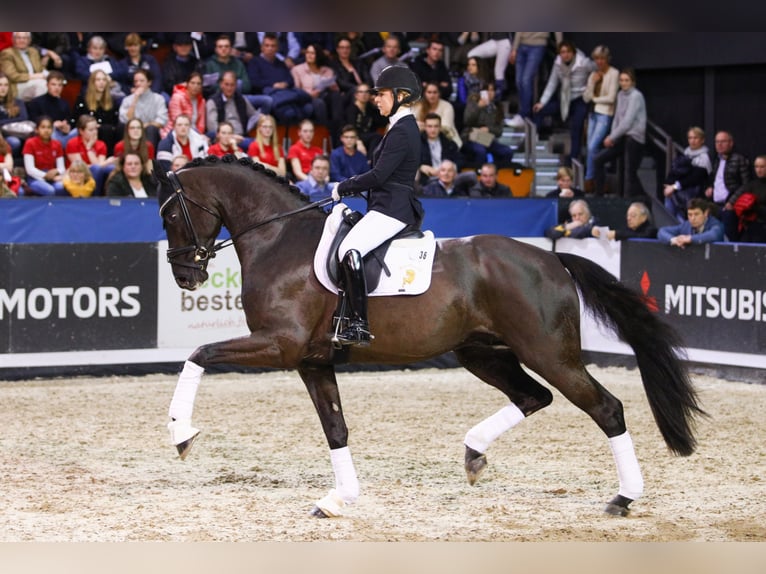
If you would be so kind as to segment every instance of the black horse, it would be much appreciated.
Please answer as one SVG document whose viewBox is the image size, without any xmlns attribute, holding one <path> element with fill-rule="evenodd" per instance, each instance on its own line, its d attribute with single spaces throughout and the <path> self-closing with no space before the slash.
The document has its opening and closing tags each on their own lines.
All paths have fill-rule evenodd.
<svg viewBox="0 0 766 574">
<path fill-rule="evenodd" d="M 587 308 L 633 348 L 654 418 L 670 452 L 686 456 L 695 451 L 694 418 L 703 413 L 678 352 L 682 343 L 677 333 L 648 309 L 641 295 L 623 285 L 597 264 L 572 254 L 554 254 L 503 236 L 486 235 L 439 241 L 430 289 L 420 296 L 371 297 L 369 313 L 374 342 L 367 348 L 346 348 L 340 356 L 331 343 L 332 318 L 338 297 L 320 285 L 313 270 L 313 256 L 327 215 L 314 204 L 310 204 L 290 185 L 259 165 L 230 157 L 196 160 L 175 174 L 158 174 L 160 210 L 169 243 L 168 257 L 177 283 L 183 289 L 196 290 L 206 279 L 207 260 L 230 241 L 236 249 L 242 272 L 242 298 L 250 335 L 201 346 L 187 359 L 171 404 L 171 439 L 184 459 L 199 431 L 190 425 L 194 397 L 204 369 L 216 363 L 298 370 L 317 411 L 329 446 L 336 487 L 315 504 L 315 516 L 334 516 L 359 496 L 359 484 L 347 446 L 348 435 L 335 375 L 335 363 L 409 364 L 452 351 L 466 369 L 507 396 L 510 403 L 466 434 L 465 468 L 471 485 L 486 467 L 485 449 L 503 432 L 552 402 L 552 392 L 524 371 L 522 364 L 536 373 L 592 418 L 607 437 L 616 461 L 620 491 L 606 506 L 607 513 L 626 516 L 629 504 L 643 492 L 643 480 L 623 416 L 623 405 L 585 370 L 580 343 L 579 290 Z M 232 239 L 215 244 L 222 225 L 229 229 Z"/>
</svg>

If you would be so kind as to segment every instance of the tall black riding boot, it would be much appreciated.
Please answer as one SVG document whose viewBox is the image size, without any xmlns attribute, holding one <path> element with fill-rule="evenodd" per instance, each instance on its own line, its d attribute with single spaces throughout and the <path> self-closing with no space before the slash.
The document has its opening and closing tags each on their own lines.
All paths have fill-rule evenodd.
<svg viewBox="0 0 766 574">
<path fill-rule="evenodd" d="M 362 259 L 358 250 L 349 250 L 344 257 L 341 266 L 343 271 L 344 287 L 351 312 L 348 327 L 337 335 L 337 341 L 342 345 L 350 345 L 367 346 L 374 337 L 370 334 L 367 316 L 367 288 Z"/>
</svg>

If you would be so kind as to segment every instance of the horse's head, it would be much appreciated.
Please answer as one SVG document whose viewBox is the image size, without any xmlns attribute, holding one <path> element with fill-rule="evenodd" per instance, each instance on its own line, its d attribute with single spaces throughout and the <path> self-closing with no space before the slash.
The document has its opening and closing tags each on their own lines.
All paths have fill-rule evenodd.
<svg viewBox="0 0 766 574">
<path fill-rule="evenodd" d="M 203 284 L 209 277 L 206 270 L 209 259 L 215 256 L 214 244 L 222 225 L 221 217 L 210 198 L 205 196 L 202 187 L 197 178 L 191 177 L 193 170 L 183 170 L 177 173 L 169 172 L 164 174 L 155 163 L 154 173 L 160 185 L 158 196 L 160 207 L 160 214 L 167 237 L 169 246 L 167 257 L 177 284 L 183 289 L 194 290 Z"/>
</svg>

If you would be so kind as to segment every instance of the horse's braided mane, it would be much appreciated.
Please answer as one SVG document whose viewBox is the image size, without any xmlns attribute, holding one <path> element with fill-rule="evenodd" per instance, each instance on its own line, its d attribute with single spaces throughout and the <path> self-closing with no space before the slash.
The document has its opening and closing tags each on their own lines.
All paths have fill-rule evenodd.
<svg viewBox="0 0 766 574">
<path fill-rule="evenodd" d="M 254 161 L 249 157 L 244 157 L 238 158 L 234 155 L 228 154 L 220 158 L 214 155 L 209 155 L 203 158 L 195 158 L 183 167 L 191 167 L 191 168 L 208 165 L 214 165 L 219 163 L 228 164 L 237 164 L 244 167 L 248 167 L 253 170 L 264 174 L 272 178 L 278 183 L 282 185 L 294 195 L 300 198 L 303 202 L 308 203 L 309 199 L 295 186 L 291 184 L 287 178 L 279 175 L 275 172 L 262 164 Z"/>
</svg>

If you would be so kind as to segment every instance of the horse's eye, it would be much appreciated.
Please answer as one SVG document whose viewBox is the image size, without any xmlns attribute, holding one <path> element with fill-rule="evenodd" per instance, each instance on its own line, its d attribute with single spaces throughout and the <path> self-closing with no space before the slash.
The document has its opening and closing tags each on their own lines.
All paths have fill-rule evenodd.
<svg viewBox="0 0 766 574">
<path fill-rule="evenodd" d="M 179 215 L 175 212 L 170 212 L 166 217 L 168 223 L 175 223 L 178 219 Z"/>
</svg>

